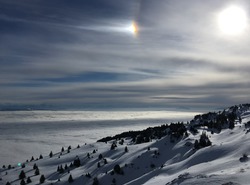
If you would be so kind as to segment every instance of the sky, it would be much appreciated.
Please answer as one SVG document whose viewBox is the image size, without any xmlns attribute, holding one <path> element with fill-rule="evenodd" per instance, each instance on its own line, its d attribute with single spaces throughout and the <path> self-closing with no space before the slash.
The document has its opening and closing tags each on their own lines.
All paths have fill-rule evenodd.
<svg viewBox="0 0 250 185">
<path fill-rule="evenodd" d="M 208 1 L 198 0 L 129 0 L 123 1 L 111 0 L 0 0 L 0 107 L 25 107 L 75 109 L 144 108 L 207 110 L 244 103 L 248 103 L 250 90 L 250 63 L 249 36 L 250 3 L 246 0 L 212 0 Z M 220 28 L 218 18 L 225 9 L 231 6 L 240 7 L 246 15 L 245 27 L 236 34 L 227 33 Z M 136 25 L 137 30 L 131 31 L 131 24 Z"/>
</svg>

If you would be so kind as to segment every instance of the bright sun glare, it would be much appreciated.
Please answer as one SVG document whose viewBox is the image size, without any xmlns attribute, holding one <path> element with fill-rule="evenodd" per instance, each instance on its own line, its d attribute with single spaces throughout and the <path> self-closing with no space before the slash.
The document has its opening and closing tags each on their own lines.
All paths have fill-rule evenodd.
<svg viewBox="0 0 250 185">
<path fill-rule="evenodd" d="M 138 27 L 136 23 L 134 22 L 132 22 L 130 26 L 129 24 L 128 30 L 129 32 L 136 36 L 138 33 Z"/>
<path fill-rule="evenodd" d="M 224 34 L 231 35 L 238 35 L 242 33 L 245 29 L 247 26 L 247 16 L 245 11 L 241 8 L 237 6 L 230 6 L 219 13 L 218 18 L 218 24 L 220 29 Z"/>
</svg>

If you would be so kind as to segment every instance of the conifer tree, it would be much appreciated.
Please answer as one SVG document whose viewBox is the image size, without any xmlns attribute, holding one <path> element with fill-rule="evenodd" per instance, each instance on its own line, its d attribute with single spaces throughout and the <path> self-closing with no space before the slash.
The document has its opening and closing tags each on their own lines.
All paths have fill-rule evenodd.
<svg viewBox="0 0 250 185">
<path fill-rule="evenodd" d="M 102 159 L 104 160 L 104 164 L 107 164 L 107 159 Z"/>
<path fill-rule="evenodd" d="M 88 172 L 85 176 L 89 178 L 91 178 L 91 176 Z"/>
<path fill-rule="evenodd" d="M 27 185 L 28 184 L 32 182 L 30 178 L 31 177 L 28 177 L 26 183 L 27 181 Z"/>
<path fill-rule="evenodd" d="M 122 176 L 123 172 L 121 168 L 120 165 L 116 164 L 114 167 L 114 169 L 113 169 L 115 173 L 120 174 L 121 174 Z"/>
<path fill-rule="evenodd" d="M 110 150 L 114 150 L 117 146 L 114 142 L 111 146 Z"/>
<path fill-rule="evenodd" d="M 113 185 L 114 184 L 116 184 L 116 179 L 114 177 L 112 180 Z"/>
<path fill-rule="evenodd" d="M 41 184 L 45 182 L 45 177 L 46 176 L 42 175 L 41 174 L 40 181 Z"/>
<path fill-rule="evenodd" d="M 51 159 L 53 156 L 53 152 L 51 151 L 49 155 Z"/>
<path fill-rule="evenodd" d="M 60 173 L 64 173 L 64 170 L 61 164 L 59 167 L 58 165 L 58 172 Z"/>
<path fill-rule="evenodd" d="M 99 158 L 100 161 L 103 157 L 101 153 L 98 158 Z"/>
<path fill-rule="evenodd" d="M 195 140 L 194 147 L 195 149 L 199 149 L 200 148 L 199 143 L 199 141 L 197 140 Z"/>
<path fill-rule="evenodd" d="M 64 169 L 67 170 L 68 168 L 67 164 L 66 163 Z"/>
<path fill-rule="evenodd" d="M 77 157 L 76 158 L 73 163 L 75 167 L 80 167 L 81 163 L 80 159 Z"/>
<path fill-rule="evenodd" d="M 35 173 L 34 173 L 36 176 L 40 174 L 40 171 L 38 167 L 35 169 Z"/>
<path fill-rule="evenodd" d="M 34 157 L 32 156 L 30 161 L 33 161 L 34 159 Z"/>
<path fill-rule="evenodd" d="M 71 174 L 70 175 L 68 179 L 68 182 L 71 183 L 74 181 Z"/>
<path fill-rule="evenodd" d="M 25 172 L 22 170 L 19 175 L 19 179 L 23 179 L 26 178 Z"/>
<path fill-rule="evenodd" d="M 26 184 L 23 178 L 20 182 L 20 185 L 25 185 Z"/>
<path fill-rule="evenodd" d="M 91 185 L 99 185 L 99 182 L 96 176 L 93 180 L 93 184 Z"/>
<path fill-rule="evenodd" d="M 34 163 L 33 168 L 34 170 L 38 168 L 39 167 L 35 164 L 37 163 Z"/>
</svg>

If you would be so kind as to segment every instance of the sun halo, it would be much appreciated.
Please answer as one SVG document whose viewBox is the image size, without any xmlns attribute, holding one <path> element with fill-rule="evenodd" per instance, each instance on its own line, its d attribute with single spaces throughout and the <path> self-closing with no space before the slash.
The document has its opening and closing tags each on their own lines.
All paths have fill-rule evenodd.
<svg viewBox="0 0 250 185">
<path fill-rule="evenodd" d="M 137 26 L 136 22 L 132 21 L 134 22 L 130 23 L 132 24 L 128 26 L 128 31 L 134 35 L 135 36 L 137 36 L 139 29 L 138 28 L 138 24 Z"/>
</svg>

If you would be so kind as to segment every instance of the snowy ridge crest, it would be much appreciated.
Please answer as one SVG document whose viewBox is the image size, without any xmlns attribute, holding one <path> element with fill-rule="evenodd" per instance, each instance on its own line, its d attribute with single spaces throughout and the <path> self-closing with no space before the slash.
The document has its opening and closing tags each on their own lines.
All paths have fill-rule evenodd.
<svg viewBox="0 0 250 185">
<path fill-rule="evenodd" d="M 217 112 L 211 112 L 204 114 L 195 116 L 190 122 L 185 123 L 181 122 L 161 125 L 156 127 L 151 127 L 141 131 L 132 131 L 100 139 L 98 143 L 84 144 L 66 148 L 62 147 L 61 151 L 52 151 L 46 156 L 32 157 L 28 160 L 17 165 L 3 165 L 1 168 L 0 184 L 6 185 L 13 184 L 21 185 L 28 184 L 33 185 L 38 184 L 53 185 L 66 185 L 70 184 L 75 185 L 138 185 L 142 184 L 149 185 L 153 185 L 157 184 L 162 185 L 190 185 L 201 184 L 224 185 L 249 185 L 250 166 L 248 154 L 250 154 L 249 141 L 250 137 L 249 133 L 250 121 L 250 104 L 242 104 Z"/>
</svg>

